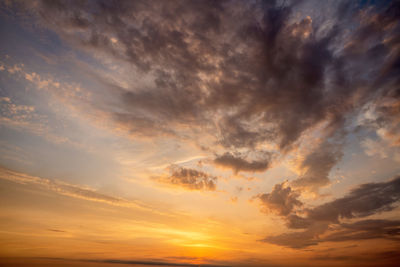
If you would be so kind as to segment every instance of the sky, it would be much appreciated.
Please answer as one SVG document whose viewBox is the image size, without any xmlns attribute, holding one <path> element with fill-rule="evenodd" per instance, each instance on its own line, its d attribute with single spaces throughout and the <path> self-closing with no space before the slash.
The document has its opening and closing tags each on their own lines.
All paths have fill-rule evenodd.
<svg viewBox="0 0 400 267">
<path fill-rule="evenodd" d="M 397 266 L 400 256 L 400 1 L 321 1 L 315 0 L 293 1 L 120 0 L 42 0 L 20 1 L 0 0 L 0 266 L 278 266 Z"/>
</svg>

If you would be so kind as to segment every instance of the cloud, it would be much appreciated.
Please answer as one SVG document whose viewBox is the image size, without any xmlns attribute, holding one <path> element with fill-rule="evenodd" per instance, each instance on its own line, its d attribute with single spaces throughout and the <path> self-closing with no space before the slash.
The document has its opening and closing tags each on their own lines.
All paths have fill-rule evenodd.
<svg viewBox="0 0 400 267">
<path fill-rule="evenodd" d="M 263 155 L 264 157 L 263 159 L 248 161 L 242 158 L 240 154 L 236 155 L 227 152 L 224 154 L 216 157 L 213 161 L 215 165 L 228 168 L 233 169 L 236 174 L 241 171 L 254 172 L 260 172 L 264 171 L 270 167 L 271 155 L 268 153 Z"/>
<path fill-rule="evenodd" d="M 362 184 L 347 195 L 343 197 L 321 205 L 311 209 L 307 210 L 308 218 L 317 221 L 323 221 L 335 223 L 339 221 L 340 218 L 348 219 L 367 216 L 378 212 L 394 210 L 394 205 L 400 198 L 400 177 L 397 177 L 392 180 L 387 182 Z"/>
<path fill-rule="evenodd" d="M 282 203 L 295 203 L 300 206 L 295 197 L 290 197 L 291 187 L 286 188 L 283 195 L 275 193 L 281 191 L 281 184 L 275 185 L 274 190 L 269 194 L 263 194 L 268 201 L 263 201 L 263 205 L 271 205 L 269 199 L 276 194 L 279 196 L 278 201 L 272 202 L 272 205 L 286 221 L 286 225 L 292 229 L 305 229 L 299 232 L 294 232 L 284 233 L 279 235 L 266 237 L 262 241 L 278 245 L 296 248 L 302 248 L 324 242 L 336 242 L 352 240 L 372 239 L 381 238 L 391 239 L 400 241 L 400 225 L 399 221 L 382 220 L 360 220 L 353 223 L 342 223 L 342 219 L 356 219 L 365 217 L 387 211 L 393 210 L 400 199 L 400 177 L 397 177 L 387 182 L 363 184 L 352 190 L 345 196 L 312 208 L 305 207 L 301 210 L 293 211 L 294 204 L 286 205 Z M 305 216 L 300 216 L 295 213 L 303 214 Z"/>
<path fill-rule="evenodd" d="M 382 158 L 387 158 L 387 148 L 385 148 L 384 144 L 378 141 L 368 138 L 366 138 L 366 139 L 361 142 L 363 143 L 361 143 L 365 153 L 370 156 L 378 155 Z"/>
<path fill-rule="evenodd" d="M 57 143 L 65 143 L 67 142 L 73 145 L 76 145 L 67 138 L 54 134 L 48 124 L 48 117 L 42 113 L 40 113 L 36 110 L 35 106 L 21 104 L 17 103 L 12 99 L 8 97 L 0 97 L 0 125 L 1 125 L 22 131 L 28 131 L 36 135 L 41 136 L 52 142 Z"/>
<path fill-rule="evenodd" d="M 330 182 L 329 178 L 329 174 L 331 170 L 342 157 L 341 146 L 340 144 L 332 144 L 325 141 L 316 148 L 310 152 L 300 164 L 300 168 L 304 173 L 290 183 L 294 187 L 300 187 L 312 189 L 318 189 L 319 187 L 328 185 Z"/>
<path fill-rule="evenodd" d="M 394 94 L 389 97 L 386 97 L 386 102 L 382 103 L 378 108 L 377 112 L 379 115 L 378 120 L 381 126 L 378 130 L 378 134 L 384 139 L 388 140 L 392 146 L 399 147 L 400 145 L 400 118 L 399 120 L 400 114 L 400 93 L 398 88 L 397 91 L 392 93 Z"/>
<path fill-rule="evenodd" d="M 36 111 L 34 106 L 28 105 L 22 105 L 14 103 L 11 98 L 7 97 L 0 97 L 0 124 L 9 124 L 15 127 L 26 128 L 33 131 L 41 132 L 45 130 L 43 124 L 44 116 L 40 116 Z"/>
<path fill-rule="evenodd" d="M 31 185 L 35 185 L 52 191 L 58 194 L 75 198 L 82 199 L 90 201 L 99 202 L 105 203 L 110 205 L 126 207 L 133 207 L 142 209 L 146 208 L 137 203 L 120 198 L 100 193 L 91 188 L 83 187 L 76 185 L 71 184 L 56 180 L 42 178 L 14 171 L 1 167 L 0 168 L 0 179 L 8 180 L 17 183 Z"/>
<path fill-rule="evenodd" d="M 295 214 L 285 214 L 288 215 L 285 219 L 286 221 L 286 226 L 291 229 L 307 229 L 312 223 L 312 221 L 308 218 L 301 217 Z"/>
<path fill-rule="evenodd" d="M 335 242 L 358 240 L 372 239 L 383 238 L 387 238 L 395 240 L 400 241 L 400 221 L 382 220 L 363 220 L 350 224 L 340 224 L 340 230 L 336 232 L 332 233 L 328 235 L 323 238 L 324 241 Z"/>
<path fill-rule="evenodd" d="M 183 267 L 194 267 L 198 266 L 211 267 L 228 267 L 230 266 L 219 264 L 207 264 L 207 263 L 199 265 L 200 264 L 196 264 L 177 262 L 172 262 L 157 260 L 134 260 L 112 259 L 80 259 L 60 258 L 43 257 L 39 258 L 27 258 L 28 260 L 35 259 L 39 259 L 45 261 L 51 261 L 52 263 L 55 261 L 64 262 L 68 263 L 73 262 L 80 263 L 78 262 L 87 263 L 95 263 L 100 264 L 104 263 L 109 264 L 134 265 L 165 266 L 178 267 L 176 266 Z M 190 257 L 171 257 L 171 258 L 183 260 L 194 260 Z M 196 259 L 198 258 L 193 258 Z"/>
<path fill-rule="evenodd" d="M 362 145 L 366 154 L 370 156 L 378 155 L 382 158 L 394 158 L 395 160 L 399 160 L 400 150 L 400 93 L 398 88 L 389 91 L 368 105 L 364 112 L 361 116 L 360 125 L 369 130 L 371 130 L 376 134 L 376 138 L 367 138 L 363 140 Z"/>
<path fill-rule="evenodd" d="M 365 20 L 362 15 L 341 13 L 342 20 L 333 21 L 336 25 L 320 30 L 324 22 L 315 22 L 309 15 L 297 20 L 293 19 L 293 13 L 300 4 L 288 2 L 283 4 L 273 1 L 266 4 L 229 1 L 221 2 L 208 1 L 203 3 L 171 1 L 156 1 L 149 5 L 139 2 L 123 2 L 103 4 L 100 0 L 89 3 L 70 2 L 67 7 L 65 2 L 41 1 L 31 9 L 48 27 L 73 44 L 89 51 L 100 51 L 115 59 L 132 63 L 136 71 L 149 74 L 153 77 L 155 87 L 135 88 L 134 84 L 120 95 L 126 115 L 144 114 L 146 120 L 159 121 L 166 127 L 172 130 L 177 124 L 212 125 L 207 122 L 210 114 L 218 114 L 223 116 L 215 121 L 218 131 L 217 141 L 227 147 L 251 147 L 266 141 L 276 142 L 282 150 L 290 148 L 305 131 L 324 121 L 332 123 L 339 121 L 357 105 L 362 105 L 362 101 L 355 105 L 354 98 L 362 81 L 361 75 L 352 75 L 363 68 L 359 63 L 366 63 L 374 74 L 371 83 L 385 84 L 389 77 L 394 79 L 395 64 L 385 60 L 393 43 L 384 43 L 388 36 L 394 37 L 394 31 L 379 32 L 377 28 L 382 28 L 396 21 L 395 13 L 384 10 L 381 15 L 378 9 L 370 11 L 371 15 L 385 18 L 378 24 L 375 20 L 363 22 L 350 37 L 345 35 L 347 28 L 339 22 L 358 19 Z M 363 49 L 376 54 L 374 61 L 382 64 L 372 64 L 368 57 L 363 55 Z M 374 37 L 382 47 L 369 47 Z M 126 125 L 136 124 L 138 120 L 125 120 Z M 180 18 L 176 19 L 172 14 L 180 13 Z M 383 66 L 387 71 L 378 75 Z M 359 49 L 354 48 L 364 42 Z M 331 8 L 344 8 L 338 5 Z M 223 109 L 231 112 L 221 113 Z"/>
<path fill-rule="evenodd" d="M 79 149 L 90 149 L 84 144 L 71 139 L 63 134 L 58 132 L 56 128 L 52 126 L 52 114 L 47 113 L 43 107 L 22 104 L 24 100 L 19 99 L 11 92 L 7 94 L 13 97 L 6 96 L 0 97 L 0 124 L 4 125 L 11 128 L 22 131 L 28 131 L 49 141 L 58 144 L 67 144 Z M 5 63 L 3 68 L 13 75 L 13 78 L 20 79 L 28 81 L 28 86 L 33 85 L 36 90 L 45 92 L 44 97 L 50 96 L 50 104 L 53 99 L 57 101 L 57 108 L 53 108 L 52 112 L 57 116 L 59 111 L 59 104 L 68 107 L 71 116 L 76 115 L 78 101 L 87 101 L 90 93 L 81 89 L 79 84 L 68 82 L 61 82 L 51 77 L 45 77 L 37 73 L 28 71 L 28 68 L 23 64 L 10 65 Z M 56 106 L 51 104 L 49 106 Z"/>
<path fill-rule="evenodd" d="M 328 230 L 328 224 L 322 223 L 316 223 L 311 227 L 304 231 L 298 232 L 285 233 L 280 235 L 272 236 L 267 237 L 261 241 L 292 248 L 299 249 L 325 242 L 333 242 L 354 241 L 374 239 L 388 239 L 396 241 L 400 241 L 400 221 L 382 220 L 362 220 L 357 222 L 349 224 L 340 224 L 333 228 L 329 234 L 325 234 Z"/>
<path fill-rule="evenodd" d="M 350 120 L 367 105 L 384 96 L 398 99 L 399 70 L 398 37 L 399 31 L 398 1 L 371 5 L 343 4 L 339 2 L 327 4 L 329 8 L 317 12 L 333 16 L 312 16 L 302 10 L 302 1 L 271 1 L 267 2 L 225 1 L 186 2 L 182 1 L 153 1 L 151 5 L 141 2 L 122 1 L 105 3 L 101 1 L 83 2 L 39 1 L 34 4 L 27 2 L 20 5 L 25 12 L 31 14 L 44 26 L 55 32 L 72 46 L 94 55 L 101 55 L 108 62 L 126 63 L 134 77 L 145 77 L 150 81 L 143 84 L 139 78 L 130 81 L 123 87 L 97 73 L 98 81 L 106 87 L 117 105 L 111 106 L 100 102 L 93 105 L 130 135 L 153 136 L 165 136 L 192 141 L 202 146 L 205 142 L 210 153 L 221 154 L 214 162 L 220 165 L 229 166 L 236 171 L 266 171 L 270 161 L 249 161 L 233 156 L 236 151 L 257 152 L 265 146 L 272 147 L 283 156 L 301 145 L 304 136 L 314 132 L 325 144 L 309 154 L 303 164 L 305 172 L 293 185 L 314 190 L 329 184 L 328 173 L 341 157 L 340 147 L 329 145 L 331 138 L 344 130 Z M 384 135 L 393 139 L 396 145 L 397 122 L 378 127 L 386 129 Z M 396 122 L 397 108 L 395 104 L 392 109 L 382 110 L 392 122 Z M 178 20 L 174 14 L 180 14 Z"/>
<path fill-rule="evenodd" d="M 288 247 L 296 249 L 299 249 L 314 245 L 316 245 L 321 241 L 317 237 L 328 229 L 326 224 L 314 224 L 313 227 L 301 232 L 295 232 L 285 233 L 278 235 L 273 236 L 269 236 L 259 241 L 270 243 L 281 246 Z"/>
<path fill-rule="evenodd" d="M 56 229 L 47 229 L 48 231 L 60 233 L 64 233 L 67 231 Z"/>
<path fill-rule="evenodd" d="M 397 250 L 391 250 L 381 251 L 371 251 L 367 253 L 363 252 L 359 253 L 349 252 L 344 251 L 341 255 L 333 255 L 330 253 L 319 253 L 311 259 L 315 260 L 324 262 L 329 261 L 336 261 L 338 265 L 342 265 L 347 264 L 345 265 L 353 264 L 359 266 L 370 266 L 372 262 L 374 266 L 388 267 L 391 266 L 397 266 L 400 259 L 399 254 Z"/>
<path fill-rule="evenodd" d="M 200 265 L 196 264 L 182 263 L 165 262 L 159 261 L 144 261 L 126 260 L 108 259 L 102 260 L 104 259 L 100 260 L 85 260 L 83 261 L 92 262 L 108 263 L 117 264 L 126 264 L 133 265 L 131 264 L 137 265 L 141 264 L 139 265 L 164 266 L 172 266 L 193 267 L 198 266 Z M 226 265 L 205 264 L 201 264 L 200 266 L 209 267 L 230 267 Z"/>
<path fill-rule="evenodd" d="M 302 202 L 298 200 L 299 194 L 291 189 L 291 187 L 287 186 L 286 181 L 280 184 L 276 184 L 271 192 L 267 194 L 263 194 L 259 196 L 259 198 L 264 206 L 270 210 L 275 212 L 280 215 L 285 216 L 291 213 L 296 206 L 302 206 Z"/>
<path fill-rule="evenodd" d="M 367 216 L 394 209 L 399 199 L 399 178 L 386 182 L 365 184 L 353 190 L 345 196 L 312 208 L 299 201 L 301 190 L 316 190 L 330 184 L 329 173 L 342 157 L 342 139 L 355 116 L 371 105 L 376 116 L 370 124 L 379 138 L 386 140 L 393 147 L 399 146 L 399 32 L 399 1 L 388 1 L 351 4 L 331 1 L 328 11 L 318 9 L 321 1 L 307 2 L 315 5 L 316 17 L 302 10 L 303 1 L 156 1 L 151 4 L 141 1 L 47 1 L 21 2 L 21 9 L 36 16 L 40 25 L 52 30 L 73 48 L 77 48 L 109 64 L 125 63 L 132 78 L 123 86 L 94 69 L 94 76 L 107 90 L 107 101 L 98 101 L 77 94 L 68 95 L 72 88 L 60 94 L 60 99 L 82 99 L 86 104 L 117 124 L 118 128 L 132 135 L 151 136 L 166 136 L 203 144 L 207 141 L 206 151 L 215 156 L 214 165 L 230 168 L 235 172 L 262 172 L 271 167 L 272 152 L 259 157 L 249 157 L 267 148 L 283 157 L 293 151 L 304 148 L 305 137 L 311 136 L 321 143 L 307 152 L 300 165 L 301 174 L 293 181 L 276 185 L 270 193 L 259 195 L 263 207 L 283 217 L 289 229 L 297 231 L 266 237 L 263 241 L 285 246 L 301 248 L 327 241 L 356 240 L 370 238 L 395 238 L 398 232 L 397 222 L 367 220 L 344 224 L 343 220 L 358 220 Z M 160 182 L 193 190 L 216 190 L 217 177 L 201 171 L 172 165 L 168 175 L 155 178 Z M 124 206 L 124 200 L 102 195 L 95 191 L 49 180 L 29 178 L 29 182 L 49 188 L 61 194 Z M 39 88 L 57 87 L 55 81 L 15 66 L 7 69 L 10 74 L 19 74 Z"/>
<path fill-rule="evenodd" d="M 166 176 L 155 177 L 154 179 L 160 182 L 176 186 L 179 186 L 191 190 L 197 190 L 212 191 L 216 190 L 217 177 L 208 174 L 204 172 L 193 169 L 181 167 L 176 165 L 171 165 L 168 169 L 170 174 Z"/>
</svg>

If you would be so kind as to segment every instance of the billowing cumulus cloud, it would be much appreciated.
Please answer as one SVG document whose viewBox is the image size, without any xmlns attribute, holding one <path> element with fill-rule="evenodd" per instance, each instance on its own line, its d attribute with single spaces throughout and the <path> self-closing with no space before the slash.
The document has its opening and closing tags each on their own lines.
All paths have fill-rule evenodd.
<svg viewBox="0 0 400 267">
<path fill-rule="evenodd" d="M 176 186 L 179 186 L 191 190 L 197 190 L 214 191 L 216 188 L 217 177 L 208 174 L 204 172 L 189 168 L 186 168 L 175 165 L 171 165 L 168 169 L 170 173 L 169 175 L 158 177 L 153 178 L 160 182 Z"/>
<path fill-rule="evenodd" d="M 387 211 L 395 209 L 400 199 L 400 177 L 397 177 L 392 180 L 387 182 L 363 184 L 353 190 L 345 196 L 312 208 L 305 208 L 300 212 L 305 216 L 300 216 L 293 212 L 291 213 L 293 205 L 285 209 L 280 213 L 286 221 L 289 228 L 296 229 L 305 229 L 299 232 L 291 232 L 265 238 L 263 241 L 283 246 L 295 248 L 301 248 L 327 241 L 338 241 L 384 238 L 394 239 L 400 241 L 400 225 L 398 221 L 382 220 L 363 220 L 352 223 L 342 223 L 341 221 L 345 219 L 354 219 L 361 218 Z M 268 198 L 276 193 L 276 188 L 280 188 L 279 183 L 270 194 L 265 194 Z M 282 199 L 294 201 L 286 193 Z M 290 192 L 290 187 L 285 191 Z M 325 234 L 330 229 L 331 231 Z"/>
<path fill-rule="evenodd" d="M 293 191 L 289 185 L 288 187 L 285 182 L 280 184 L 276 184 L 271 192 L 267 194 L 263 194 L 259 196 L 260 201 L 266 208 L 279 214 L 285 216 L 291 213 L 296 206 L 302 206 L 302 202 L 298 200 L 299 195 L 298 192 Z"/>
</svg>

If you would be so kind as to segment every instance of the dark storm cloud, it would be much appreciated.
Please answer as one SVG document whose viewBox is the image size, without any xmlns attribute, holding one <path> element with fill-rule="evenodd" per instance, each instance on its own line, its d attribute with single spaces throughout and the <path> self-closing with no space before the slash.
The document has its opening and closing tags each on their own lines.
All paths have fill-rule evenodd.
<svg viewBox="0 0 400 267">
<path fill-rule="evenodd" d="M 236 155 L 226 152 L 225 154 L 218 156 L 214 159 L 214 163 L 218 166 L 225 167 L 233 169 L 236 174 L 241 171 L 258 172 L 264 171 L 269 168 L 271 159 L 271 155 L 268 153 L 263 155 L 262 159 L 248 161 L 241 157 L 241 155 Z"/>
<path fill-rule="evenodd" d="M 370 183 L 361 185 L 353 190 L 345 196 L 310 209 L 305 208 L 301 212 L 306 216 L 302 217 L 292 212 L 293 205 L 279 213 L 286 219 L 288 228 L 297 229 L 304 229 L 303 231 L 287 233 L 275 236 L 269 236 L 261 241 L 294 248 L 301 248 L 317 244 L 321 242 L 333 241 L 337 242 L 342 241 L 370 239 L 383 238 L 387 238 L 400 241 L 400 222 L 387 220 L 363 220 L 352 223 L 340 223 L 341 219 L 354 219 L 364 217 L 386 211 L 390 211 L 394 209 L 400 199 L 400 177 L 397 177 L 390 181 L 379 183 Z M 298 200 L 286 194 L 280 194 L 281 197 L 277 203 L 290 203 Z M 328 229 L 335 231 L 321 237 L 319 236 L 326 233 Z M 275 194 L 275 189 L 269 194 L 264 194 L 268 196 Z M 289 187 L 286 192 L 292 192 Z M 281 188 L 279 184 L 274 187 Z M 265 205 L 265 200 L 261 203 Z M 281 207 L 286 208 L 282 204 Z"/>
<path fill-rule="evenodd" d="M 171 175 L 160 177 L 155 178 L 157 181 L 169 184 L 186 188 L 190 190 L 199 190 L 214 191 L 216 188 L 217 177 L 208 174 L 204 172 L 193 169 L 180 167 L 175 165 L 173 165 L 168 168 Z"/>
<path fill-rule="evenodd" d="M 179 138 L 186 134 L 179 131 L 183 125 L 195 131 L 205 131 L 215 138 L 214 143 L 221 145 L 228 154 L 243 148 L 255 152 L 259 146 L 268 143 L 275 144 L 283 155 L 298 145 L 303 135 L 322 125 L 321 138 L 328 139 L 343 129 L 348 119 L 359 111 L 366 104 L 387 93 L 399 84 L 399 1 L 370 6 L 360 3 L 331 2 L 328 9 L 317 12 L 332 14 L 329 20 L 322 17 L 310 18 L 307 13 L 299 13 L 303 1 L 102 1 L 40 1 L 36 6 L 25 2 L 33 13 L 39 15 L 41 22 L 74 45 L 95 53 L 100 52 L 115 60 L 130 63 L 136 76 L 146 75 L 152 77 L 153 85 L 142 86 L 135 82 L 123 90 L 110 89 L 121 102 L 114 107 L 98 105 L 125 129 L 135 135 L 156 135 L 171 134 Z M 340 158 L 340 152 L 335 147 L 331 153 L 326 146 L 310 154 L 304 165 L 309 168 L 309 172 L 295 182 L 299 186 L 315 188 L 329 184 L 328 172 Z M 320 155 L 322 161 L 319 168 L 317 162 Z M 319 1 L 315 1 L 315 8 L 319 8 Z"/>
</svg>

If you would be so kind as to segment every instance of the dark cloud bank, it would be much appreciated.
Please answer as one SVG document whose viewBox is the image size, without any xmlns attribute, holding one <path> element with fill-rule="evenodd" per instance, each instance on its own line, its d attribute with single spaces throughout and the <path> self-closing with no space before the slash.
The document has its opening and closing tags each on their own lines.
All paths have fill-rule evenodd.
<svg viewBox="0 0 400 267">
<path fill-rule="evenodd" d="M 134 135 L 168 135 L 185 138 L 180 129 L 189 125 L 195 132 L 204 131 L 213 136 L 215 143 L 225 148 L 227 154 L 216 158 L 215 163 L 239 171 L 263 171 L 272 165 L 267 159 L 260 161 L 230 156 L 239 149 L 258 152 L 258 146 L 267 143 L 277 144 L 281 156 L 291 150 L 305 133 L 324 123 L 322 134 L 329 146 L 332 137 L 342 134 L 346 121 L 366 104 L 388 96 L 398 102 L 399 62 L 399 48 L 398 1 L 386 1 L 370 6 L 361 1 L 337 1 L 323 4 L 319 1 L 311 2 L 320 14 L 312 19 L 303 7 L 308 1 L 56 1 L 43 0 L 37 3 L 23 2 L 19 5 L 37 15 L 41 23 L 53 30 L 72 44 L 93 52 L 102 52 L 116 60 L 130 63 L 135 74 L 152 76 L 153 85 L 140 86 L 131 83 L 128 88 L 122 88 L 110 81 L 105 81 L 115 95 L 122 100 L 117 107 L 105 106 L 101 108 Z M 319 167 L 297 181 L 299 185 L 317 187 L 325 185 L 329 182 L 326 175 L 339 158 L 340 151 L 333 155 L 325 155 L 324 171 Z M 389 122 L 394 120 L 393 116 L 386 117 Z"/>
</svg>

